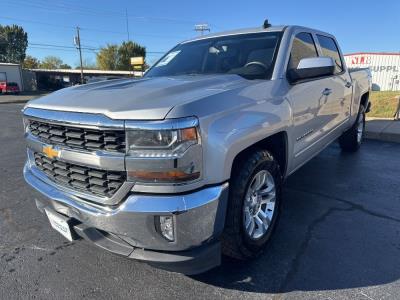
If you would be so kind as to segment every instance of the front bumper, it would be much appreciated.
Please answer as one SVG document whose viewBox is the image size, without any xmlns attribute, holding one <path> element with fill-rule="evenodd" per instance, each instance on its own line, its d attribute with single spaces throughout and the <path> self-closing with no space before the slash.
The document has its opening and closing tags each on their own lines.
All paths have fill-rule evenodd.
<svg viewBox="0 0 400 300">
<path fill-rule="evenodd" d="M 165 195 L 137 194 L 130 194 L 119 206 L 99 206 L 85 201 L 60 189 L 55 185 L 45 181 L 34 175 L 28 162 L 24 168 L 24 176 L 27 183 L 47 197 L 47 199 L 42 197 L 36 200 L 36 204 L 39 210 L 50 209 L 68 217 L 75 221 L 74 230 L 78 235 L 109 251 L 132 258 L 149 262 L 165 269 L 190 274 L 202 272 L 220 264 L 220 251 L 219 238 L 224 226 L 228 192 L 228 183 L 207 188 L 187 194 Z M 156 230 L 155 221 L 157 216 L 173 215 L 175 228 L 175 242 L 169 242 Z"/>
</svg>

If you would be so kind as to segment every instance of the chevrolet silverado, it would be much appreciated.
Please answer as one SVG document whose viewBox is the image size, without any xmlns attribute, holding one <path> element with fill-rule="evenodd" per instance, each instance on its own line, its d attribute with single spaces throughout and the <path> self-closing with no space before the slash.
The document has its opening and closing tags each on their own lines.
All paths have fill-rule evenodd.
<svg viewBox="0 0 400 300">
<path fill-rule="evenodd" d="M 104 249 L 123 256 L 143 261 L 167 270 L 189 274 L 204 272 L 220 264 L 222 254 L 243 260 L 256 258 L 267 245 L 276 226 L 282 204 L 282 186 L 285 179 L 337 139 L 343 151 L 356 151 L 362 143 L 371 82 L 367 69 L 349 72 L 335 37 L 325 32 L 298 26 L 266 26 L 262 27 L 207 35 L 180 43 L 158 61 L 139 79 L 119 79 L 66 88 L 30 102 L 22 109 L 28 157 L 23 171 L 26 181 L 46 197 L 35 197 L 37 208 L 48 216 L 51 226 L 70 240 L 83 238 Z"/>
</svg>

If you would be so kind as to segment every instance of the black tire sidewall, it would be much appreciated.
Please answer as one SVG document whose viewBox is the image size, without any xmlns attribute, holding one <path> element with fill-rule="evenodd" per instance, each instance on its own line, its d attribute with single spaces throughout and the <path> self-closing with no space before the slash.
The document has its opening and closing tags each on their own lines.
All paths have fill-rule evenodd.
<svg viewBox="0 0 400 300">
<path fill-rule="evenodd" d="M 356 118 L 355 122 L 349 130 L 343 133 L 341 137 L 339 139 L 339 143 L 343 151 L 349 152 L 353 152 L 357 151 L 360 147 L 362 143 L 363 139 L 365 135 L 365 109 L 363 105 L 360 105 L 359 111 Z M 362 137 L 360 141 L 358 141 L 358 125 L 360 118 L 363 118 L 363 132 Z"/>
<path fill-rule="evenodd" d="M 259 151 L 262 153 L 267 153 L 267 155 L 262 155 L 260 160 L 259 158 L 256 164 L 252 164 L 251 162 L 255 158 L 251 158 L 241 166 L 243 167 L 237 169 L 238 173 L 232 181 L 233 186 L 230 192 L 230 209 L 234 209 L 234 213 L 230 216 L 234 218 L 232 231 L 236 236 L 236 243 L 239 248 L 244 258 L 252 258 L 258 256 L 265 247 L 274 231 L 280 214 L 282 182 L 281 174 L 279 166 L 270 153 L 265 151 Z M 255 175 L 262 170 L 267 170 L 274 177 L 276 192 L 275 209 L 274 214 L 266 234 L 261 238 L 256 240 L 249 237 L 244 228 L 243 213 L 243 208 L 247 189 Z M 243 182 L 245 176 L 247 176 L 245 185 L 235 183 Z M 247 171 L 250 167 L 252 169 L 249 177 Z"/>
<path fill-rule="evenodd" d="M 356 134 L 357 134 L 358 124 L 360 116 L 362 119 L 363 117 L 363 130 L 361 139 L 358 143 L 358 139 L 357 142 L 359 146 L 361 145 L 365 135 L 365 126 L 366 124 L 365 119 L 366 117 L 364 105 L 363 107 L 361 104 L 359 114 L 357 119 Z M 357 139 L 357 135 L 356 136 Z"/>
<path fill-rule="evenodd" d="M 365 134 L 365 110 L 363 106 L 364 105 L 360 105 L 359 111 L 357 116 L 355 124 L 353 125 L 352 132 L 352 137 L 356 149 L 360 148 L 361 145 Z M 363 130 L 361 139 L 358 142 L 358 126 L 360 118 L 363 118 Z"/>
<path fill-rule="evenodd" d="M 279 211 L 281 200 L 281 192 L 280 175 L 279 168 L 276 162 L 274 161 L 265 161 L 260 163 L 254 170 L 246 185 L 245 193 L 242 195 L 241 218 L 243 240 L 244 244 L 248 247 L 253 251 L 260 251 L 263 246 L 267 243 L 271 236 L 279 216 Z M 243 214 L 243 208 L 245 200 L 245 196 L 247 189 L 254 177 L 258 172 L 263 170 L 267 170 L 273 176 L 276 189 L 276 193 L 275 208 L 271 223 L 266 233 L 262 238 L 258 239 L 251 239 L 245 231 L 244 225 Z"/>
</svg>

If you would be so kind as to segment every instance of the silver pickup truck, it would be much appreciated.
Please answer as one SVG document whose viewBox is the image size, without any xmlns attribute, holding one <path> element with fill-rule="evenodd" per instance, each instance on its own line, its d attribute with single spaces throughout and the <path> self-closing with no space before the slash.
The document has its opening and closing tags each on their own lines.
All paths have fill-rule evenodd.
<svg viewBox="0 0 400 300">
<path fill-rule="evenodd" d="M 23 111 L 24 124 L 28 158 L 24 168 L 26 182 L 47 197 L 35 197 L 37 208 L 48 216 L 51 226 L 70 240 L 83 238 L 106 250 L 169 270 L 189 274 L 204 272 L 220 264 L 222 254 L 244 260 L 256 257 L 267 244 L 276 226 L 282 202 L 282 185 L 285 179 L 336 139 L 344 151 L 356 151 L 362 142 L 365 116 L 369 109 L 370 76 L 367 70 L 349 72 L 335 38 L 328 33 L 297 26 L 274 27 L 267 25 L 263 27 L 208 35 L 180 43 L 150 68 L 143 78 L 114 80 L 67 88 L 28 103 Z"/>
</svg>

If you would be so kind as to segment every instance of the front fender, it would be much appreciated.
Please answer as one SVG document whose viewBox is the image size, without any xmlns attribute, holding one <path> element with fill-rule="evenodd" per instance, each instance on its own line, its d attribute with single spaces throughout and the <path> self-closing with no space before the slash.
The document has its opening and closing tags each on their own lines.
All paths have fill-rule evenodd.
<svg viewBox="0 0 400 300">
<path fill-rule="evenodd" d="M 291 109 L 286 97 L 287 89 L 281 80 L 267 81 L 262 80 L 233 89 L 175 108 L 168 114 L 168 118 L 173 118 L 193 115 L 198 116 L 200 123 L 203 151 L 203 184 L 214 184 L 224 182 L 230 178 L 233 160 L 241 151 L 274 134 L 283 131 L 287 131 L 291 123 Z"/>
<path fill-rule="evenodd" d="M 211 178 L 216 182 L 226 180 L 230 178 L 232 165 L 235 158 L 242 151 L 262 140 L 279 132 L 286 131 L 290 124 L 290 108 L 288 102 L 282 99 L 276 99 L 270 101 L 266 100 L 262 103 L 227 114 L 220 118 L 214 120 L 209 124 L 208 133 L 207 147 L 204 152 L 206 164 L 206 171 L 205 178 Z"/>
</svg>

